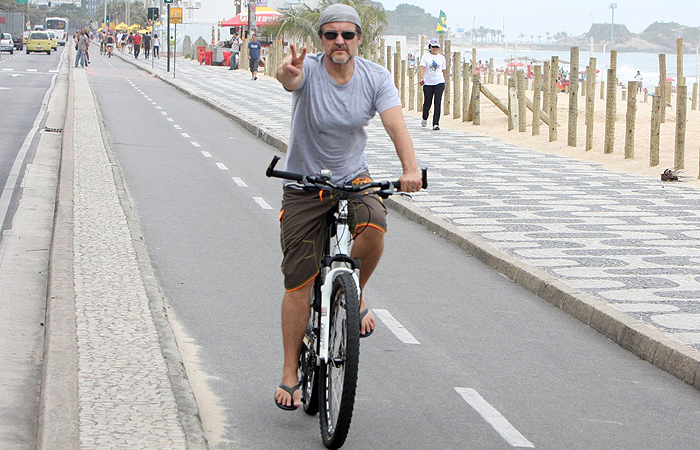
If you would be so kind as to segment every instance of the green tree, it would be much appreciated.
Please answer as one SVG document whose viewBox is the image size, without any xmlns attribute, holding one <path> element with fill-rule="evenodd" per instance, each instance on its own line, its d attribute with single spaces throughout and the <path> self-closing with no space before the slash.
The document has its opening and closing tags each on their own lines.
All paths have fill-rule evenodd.
<svg viewBox="0 0 700 450">
<path fill-rule="evenodd" d="M 318 34 L 317 25 L 321 12 L 332 3 L 344 3 L 356 8 L 362 24 L 363 42 L 360 48 L 360 53 L 365 53 L 370 45 L 379 41 L 379 37 L 383 34 L 384 28 L 389 21 L 382 5 L 370 0 L 342 0 L 338 2 L 327 0 L 321 0 L 315 9 L 304 4 L 296 8 L 285 8 L 280 11 L 283 15 L 278 25 L 265 28 L 264 33 L 270 37 L 283 36 L 287 39 L 296 39 L 303 40 L 308 36 L 316 37 Z"/>
</svg>

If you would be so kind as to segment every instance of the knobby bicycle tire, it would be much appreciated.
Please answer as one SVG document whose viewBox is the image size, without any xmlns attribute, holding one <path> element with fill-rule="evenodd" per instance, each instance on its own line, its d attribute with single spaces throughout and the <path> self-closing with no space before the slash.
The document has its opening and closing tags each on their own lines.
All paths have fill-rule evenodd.
<svg viewBox="0 0 700 450">
<path fill-rule="evenodd" d="M 330 361 L 321 365 L 319 370 L 320 416 L 320 424 L 323 442 L 327 448 L 335 449 L 341 447 L 346 440 L 352 418 L 357 382 L 359 358 L 359 298 L 355 282 L 351 274 L 341 274 L 334 280 L 331 301 L 331 320 L 329 334 Z"/>
<path fill-rule="evenodd" d="M 309 324 L 307 327 L 306 335 L 301 349 L 299 366 L 300 378 L 302 384 L 301 389 L 301 398 L 304 411 L 310 415 L 314 415 L 318 413 L 319 409 L 319 375 L 318 368 L 316 364 L 316 352 L 317 342 L 313 331 L 315 312 L 312 307 Z"/>
</svg>

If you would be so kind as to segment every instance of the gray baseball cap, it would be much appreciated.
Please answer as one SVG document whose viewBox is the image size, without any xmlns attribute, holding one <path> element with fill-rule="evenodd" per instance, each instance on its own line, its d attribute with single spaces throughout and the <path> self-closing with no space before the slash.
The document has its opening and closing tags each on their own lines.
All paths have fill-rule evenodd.
<svg viewBox="0 0 700 450">
<path fill-rule="evenodd" d="M 318 30 L 321 31 L 323 25 L 333 22 L 350 22 L 361 28 L 361 23 L 360 18 L 355 9 L 349 5 L 337 3 L 339 4 L 333 4 L 329 6 L 321 13 L 318 24 Z"/>
<path fill-rule="evenodd" d="M 429 46 L 432 47 L 436 47 L 440 48 L 440 44 L 438 39 L 436 38 L 431 38 L 429 42 Z"/>
</svg>

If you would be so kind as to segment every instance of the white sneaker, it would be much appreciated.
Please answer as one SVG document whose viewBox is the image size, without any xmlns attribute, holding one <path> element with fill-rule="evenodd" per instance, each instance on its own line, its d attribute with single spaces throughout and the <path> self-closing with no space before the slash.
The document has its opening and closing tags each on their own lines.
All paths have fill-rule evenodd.
<svg viewBox="0 0 700 450">
<path fill-rule="evenodd" d="M 421 125 L 422 127 L 426 127 L 427 125 L 427 120 L 421 120 Z"/>
<path fill-rule="evenodd" d="M 433 130 L 440 130 L 440 127 L 438 125 L 434 125 L 433 128 Z"/>
</svg>

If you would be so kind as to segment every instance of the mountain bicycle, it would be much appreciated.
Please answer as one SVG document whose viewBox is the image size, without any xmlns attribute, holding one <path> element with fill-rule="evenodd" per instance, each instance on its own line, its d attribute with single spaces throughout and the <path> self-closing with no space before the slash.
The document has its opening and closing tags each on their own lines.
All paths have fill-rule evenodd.
<svg viewBox="0 0 700 450">
<path fill-rule="evenodd" d="M 349 198 L 375 194 L 385 199 L 396 193 L 408 195 L 395 191 L 401 187 L 398 181 L 371 182 L 357 185 L 351 184 L 337 184 L 331 181 L 331 172 L 323 171 L 317 175 L 302 175 L 274 169 L 280 158 L 275 155 L 266 172 L 266 176 L 292 180 L 287 186 L 311 192 L 322 190 L 338 193 L 340 199 L 327 215 L 326 226 L 326 237 L 319 272 L 315 279 L 310 300 L 311 312 L 299 358 L 299 377 L 303 410 L 310 415 L 320 414 L 320 425 L 323 443 L 329 449 L 341 448 L 347 437 L 353 413 L 358 372 L 360 337 L 360 287 L 359 282 L 360 260 L 350 256 L 353 239 L 348 223 L 347 207 Z M 427 169 L 422 169 L 423 188 L 427 188 Z"/>
</svg>

